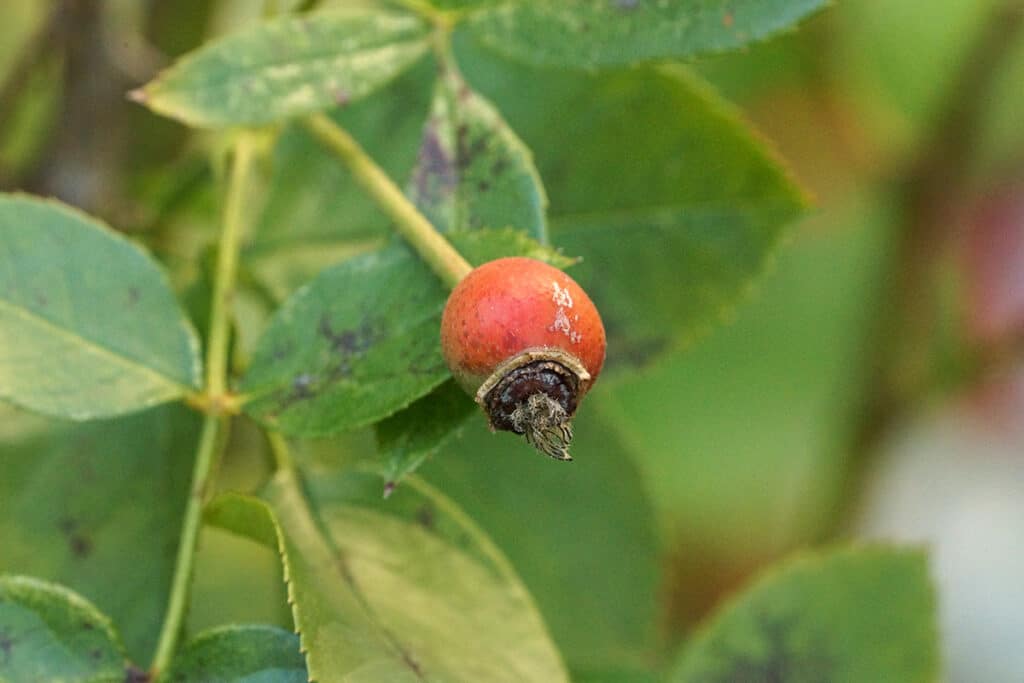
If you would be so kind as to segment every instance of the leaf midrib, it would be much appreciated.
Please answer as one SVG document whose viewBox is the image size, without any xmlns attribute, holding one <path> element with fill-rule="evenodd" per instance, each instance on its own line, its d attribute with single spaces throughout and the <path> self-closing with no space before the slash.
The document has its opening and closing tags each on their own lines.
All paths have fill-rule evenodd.
<svg viewBox="0 0 1024 683">
<path fill-rule="evenodd" d="M 317 52 L 293 58 L 247 65 L 234 70 L 220 78 L 200 82 L 187 89 L 188 92 L 194 93 L 227 88 L 243 74 L 250 77 L 252 74 L 280 67 L 295 65 L 302 67 L 333 61 L 342 58 L 353 58 L 386 49 L 418 47 L 425 51 L 430 46 L 427 34 L 413 39 L 397 40 L 368 48 L 348 52 L 337 50 L 330 52 Z M 176 90 L 166 84 L 180 78 L 185 62 L 168 75 L 154 83 L 153 99 L 158 101 L 161 97 L 170 98 Z"/>
<path fill-rule="evenodd" d="M 192 388 L 173 379 L 136 359 L 107 348 L 88 338 L 59 325 L 54 322 L 8 300 L 0 298 L 0 310 L 6 309 L 42 327 L 47 328 L 55 332 L 57 336 L 67 338 L 92 351 L 98 355 L 108 357 L 116 363 L 157 379 L 162 383 L 176 389 L 183 394 L 188 393 Z"/>
<path fill-rule="evenodd" d="M 409 658 L 414 650 L 403 642 L 384 622 L 378 615 L 356 579 L 347 569 L 346 556 L 332 539 L 322 518 L 305 493 L 294 472 L 288 472 L 279 476 L 277 482 L 290 499 L 293 506 L 293 512 L 303 517 L 303 523 L 310 525 L 319 544 L 331 559 L 330 571 L 338 576 L 349 590 L 370 624 L 377 629 L 377 634 L 383 641 L 384 646 L 392 651 L 397 661 L 420 681 L 427 681 L 422 672 L 409 664 Z M 288 535 L 271 503 L 272 518 L 279 534 Z M 297 610 L 298 602 L 293 604 L 293 610 Z"/>
</svg>

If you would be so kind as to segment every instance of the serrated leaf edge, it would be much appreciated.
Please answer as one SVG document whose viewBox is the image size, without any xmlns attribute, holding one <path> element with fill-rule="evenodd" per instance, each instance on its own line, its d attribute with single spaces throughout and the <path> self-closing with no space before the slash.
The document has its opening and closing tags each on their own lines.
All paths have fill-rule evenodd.
<svg viewBox="0 0 1024 683">
<path fill-rule="evenodd" d="M 524 58 L 520 52 L 507 49 L 499 41 L 474 32 L 474 36 L 480 43 L 509 60 L 542 68 L 553 69 L 569 69 L 595 72 L 634 67 L 663 62 L 668 60 L 695 59 L 733 53 L 796 31 L 806 21 L 814 14 L 832 6 L 835 0 L 815 0 L 817 5 L 806 9 L 797 17 L 788 23 L 781 23 L 765 31 L 733 45 L 692 50 L 682 55 L 644 57 L 582 67 L 574 65 L 565 65 L 558 62 Z M 475 10 L 466 14 L 470 21 L 465 22 L 471 31 L 473 22 L 485 20 L 488 13 L 515 12 L 515 5 L 525 3 L 515 0 L 508 1 Z"/>
<path fill-rule="evenodd" d="M 254 505 L 264 512 L 274 531 L 276 539 L 276 548 L 270 548 L 276 551 L 281 562 L 283 579 L 286 590 L 286 600 L 292 614 L 294 633 L 300 637 L 300 650 L 306 662 L 308 673 L 309 669 L 307 641 L 299 626 L 300 609 L 296 601 L 292 576 L 293 572 L 283 531 L 275 513 L 270 505 L 257 497 L 229 492 L 220 495 L 212 501 L 208 507 L 205 517 L 208 523 L 233 533 L 239 534 L 237 530 L 220 524 L 211 514 L 218 506 L 226 505 L 230 500 L 237 500 L 247 505 Z M 310 674 L 307 680 L 311 683 L 316 683 Z M 257 539 L 247 535 L 252 540 L 263 543 L 262 539 Z"/>
</svg>

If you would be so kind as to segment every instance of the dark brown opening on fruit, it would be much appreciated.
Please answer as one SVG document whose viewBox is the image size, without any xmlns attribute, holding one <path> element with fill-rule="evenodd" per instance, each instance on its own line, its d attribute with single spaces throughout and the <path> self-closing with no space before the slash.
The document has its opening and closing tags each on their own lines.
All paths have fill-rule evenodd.
<svg viewBox="0 0 1024 683">
<path fill-rule="evenodd" d="M 525 405 L 530 397 L 536 394 L 542 394 L 557 403 L 568 419 L 576 412 L 579 381 L 573 372 L 560 363 L 547 360 L 538 360 L 511 370 L 488 394 L 484 400 L 492 427 L 497 430 L 510 431 L 520 434 L 525 432 L 521 425 L 517 426 L 514 417 L 515 412 L 520 406 Z"/>
<path fill-rule="evenodd" d="M 561 363 L 550 360 L 537 360 L 512 369 L 486 395 L 483 401 L 492 429 L 523 434 L 532 445 L 551 457 L 562 460 L 569 460 L 568 447 L 572 440 L 571 419 L 577 407 L 580 380 L 574 372 Z"/>
</svg>

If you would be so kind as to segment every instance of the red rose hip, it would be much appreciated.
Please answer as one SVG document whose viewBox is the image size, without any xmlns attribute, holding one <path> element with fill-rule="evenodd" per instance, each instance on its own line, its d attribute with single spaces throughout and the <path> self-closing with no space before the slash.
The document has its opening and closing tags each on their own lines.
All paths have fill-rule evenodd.
<svg viewBox="0 0 1024 683">
<path fill-rule="evenodd" d="M 448 365 L 459 384 L 473 395 L 487 414 L 491 428 L 524 435 L 529 443 L 554 459 L 571 460 L 568 449 L 572 438 L 571 421 L 578 405 L 600 373 L 605 357 L 605 334 L 601 319 L 592 301 L 574 280 L 558 269 L 535 259 L 513 257 L 494 260 L 471 271 L 452 291 L 443 314 L 441 328 L 442 349 Z"/>
</svg>

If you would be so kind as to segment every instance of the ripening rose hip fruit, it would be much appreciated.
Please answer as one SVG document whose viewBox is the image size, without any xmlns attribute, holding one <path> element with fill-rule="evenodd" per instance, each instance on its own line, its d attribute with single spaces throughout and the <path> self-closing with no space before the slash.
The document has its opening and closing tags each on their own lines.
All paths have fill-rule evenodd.
<svg viewBox="0 0 1024 683">
<path fill-rule="evenodd" d="M 471 394 L 487 413 L 492 430 L 505 430 L 524 435 L 533 446 L 557 460 L 571 460 L 568 450 L 572 437 L 571 421 L 579 403 L 600 374 L 605 355 L 605 331 L 595 306 L 579 285 L 561 270 L 535 259 L 513 257 L 494 260 L 473 270 L 454 289 L 447 302 L 441 325 L 441 343 L 446 362 L 459 384 Z"/>
</svg>

